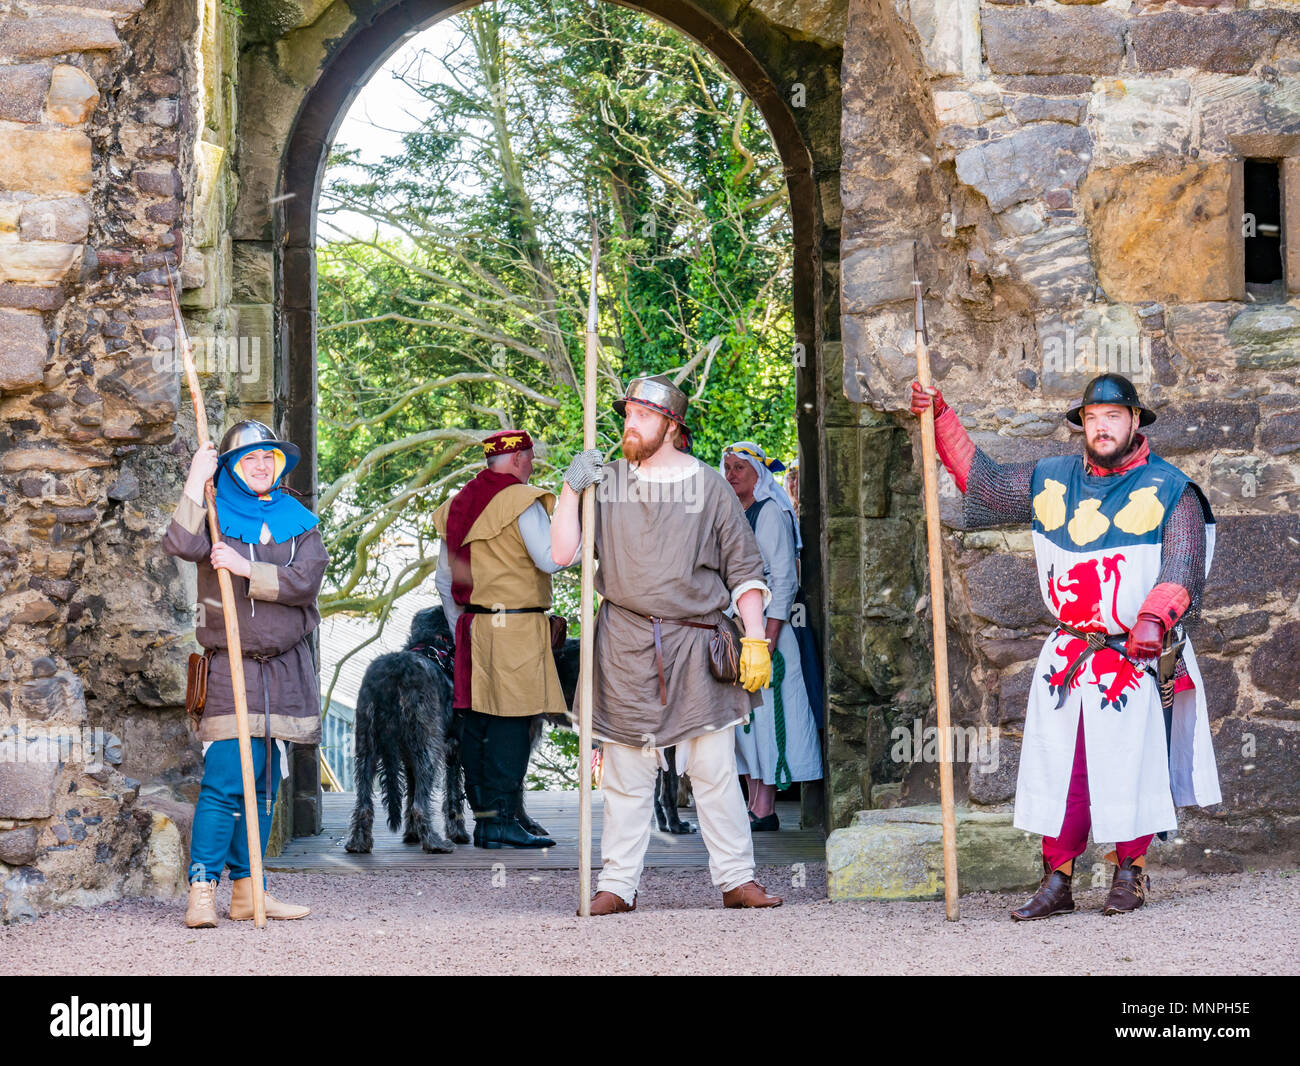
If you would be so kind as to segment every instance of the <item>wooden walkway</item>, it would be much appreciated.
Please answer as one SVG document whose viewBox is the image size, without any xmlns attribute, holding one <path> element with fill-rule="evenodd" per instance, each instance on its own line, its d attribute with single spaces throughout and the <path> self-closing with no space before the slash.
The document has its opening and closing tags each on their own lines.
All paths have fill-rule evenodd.
<svg viewBox="0 0 1300 1066">
<path fill-rule="evenodd" d="M 377 808 L 373 852 L 363 855 L 348 854 L 343 846 L 354 801 L 353 793 L 324 793 L 322 834 L 292 839 L 281 854 L 264 862 L 268 871 L 350 873 L 407 870 L 454 870 L 487 869 L 506 860 L 513 869 L 577 869 L 578 805 L 576 791 L 526 792 L 525 802 L 530 815 L 548 829 L 557 846 L 552 849 L 481 849 L 467 843 L 450 854 L 425 854 L 417 844 L 402 844 L 400 834 L 390 833 Z M 778 803 L 777 810 L 782 830 L 753 835 L 757 864 L 821 863 L 825 860 L 824 839 L 819 830 L 799 830 L 799 809 L 797 803 Z M 678 837 L 653 829 L 645 860 L 648 867 L 706 868 L 708 853 L 698 832 Z M 599 845 L 603 797 L 599 791 L 593 793 L 593 869 L 599 869 Z M 699 827 L 694 809 L 683 809 L 680 817 Z"/>
</svg>

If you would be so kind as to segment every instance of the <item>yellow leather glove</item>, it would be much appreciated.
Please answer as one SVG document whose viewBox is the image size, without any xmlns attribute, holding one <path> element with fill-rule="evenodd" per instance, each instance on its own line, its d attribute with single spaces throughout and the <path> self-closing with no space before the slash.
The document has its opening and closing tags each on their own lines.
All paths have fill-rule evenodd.
<svg viewBox="0 0 1300 1066">
<path fill-rule="evenodd" d="M 746 691 L 753 692 L 761 688 L 770 687 L 771 669 L 771 660 L 768 642 L 765 638 L 741 637 L 742 646 L 739 667 L 739 681 Z"/>
</svg>

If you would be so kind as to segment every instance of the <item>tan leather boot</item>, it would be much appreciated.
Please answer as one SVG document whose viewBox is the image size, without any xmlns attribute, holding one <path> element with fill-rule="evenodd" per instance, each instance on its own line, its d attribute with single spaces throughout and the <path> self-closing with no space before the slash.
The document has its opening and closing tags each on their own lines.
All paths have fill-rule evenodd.
<svg viewBox="0 0 1300 1066">
<path fill-rule="evenodd" d="M 232 896 L 229 915 L 231 920 L 252 920 L 254 916 L 252 892 L 252 877 L 234 880 L 232 884 Z M 267 919 L 292 920 L 303 918 L 310 914 L 310 908 L 281 902 L 267 892 L 264 896 Z"/>
<path fill-rule="evenodd" d="M 214 928 L 217 924 L 217 914 L 215 908 L 215 895 L 218 882 L 203 879 L 190 883 L 188 904 L 184 923 L 190 928 Z"/>
</svg>

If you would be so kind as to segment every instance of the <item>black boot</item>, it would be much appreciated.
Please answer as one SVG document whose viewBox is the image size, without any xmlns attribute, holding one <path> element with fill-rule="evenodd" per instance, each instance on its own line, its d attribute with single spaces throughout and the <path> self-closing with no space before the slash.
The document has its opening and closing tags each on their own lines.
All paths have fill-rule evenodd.
<svg viewBox="0 0 1300 1066">
<path fill-rule="evenodd" d="M 515 815 L 520 824 L 530 833 L 536 836 L 543 837 L 549 836 L 547 830 L 529 816 L 525 808 L 522 789 L 517 795 L 517 800 L 515 810 Z"/>
<path fill-rule="evenodd" d="M 523 826 L 514 814 L 516 798 L 513 794 L 494 798 L 488 805 L 493 811 L 491 817 L 486 817 L 480 822 L 476 820 L 475 844 L 486 849 L 498 849 L 504 847 L 531 848 L 548 848 L 556 846 L 553 839 L 531 833 Z M 482 829 L 481 836 L 477 828 L 481 823 Z"/>
</svg>

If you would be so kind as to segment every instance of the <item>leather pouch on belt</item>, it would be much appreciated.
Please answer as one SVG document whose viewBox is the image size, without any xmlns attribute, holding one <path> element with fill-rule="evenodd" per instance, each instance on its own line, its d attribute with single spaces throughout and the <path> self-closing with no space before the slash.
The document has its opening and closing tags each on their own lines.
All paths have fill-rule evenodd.
<svg viewBox="0 0 1300 1066">
<path fill-rule="evenodd" d="M 550 631 L 551 646 L 554 653 L 563 649 L 567 637 L 568 621 L 563 615 L 550 615 L 548 619 Z"/>
<path fill-rule="evenodd" d="M 209 666 L 213 653 L 210 649 L 202 653 L 191 653 L 188 662 L 186 700 L 185 705 L 187 714 L 196 727 L 202 715 L 205 703 Z"/>
</svg>

